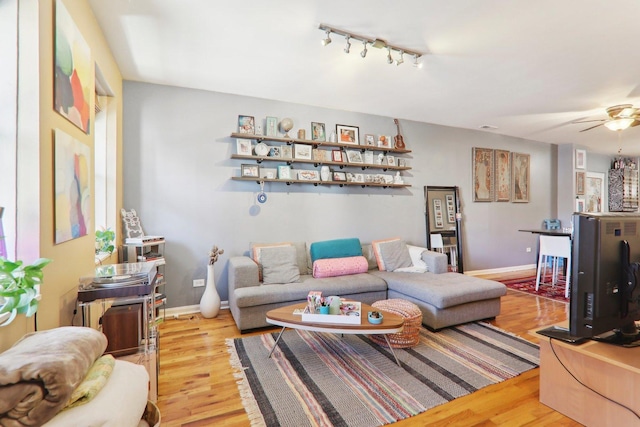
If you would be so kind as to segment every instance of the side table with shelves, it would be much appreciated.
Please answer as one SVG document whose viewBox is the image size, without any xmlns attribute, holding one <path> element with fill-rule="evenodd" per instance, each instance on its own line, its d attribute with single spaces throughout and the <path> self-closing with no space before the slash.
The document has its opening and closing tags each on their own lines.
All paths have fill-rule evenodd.
<svg viewBox="0 0 640 427">
<path fill-rule="evenodd" d="M 379 170 L 383 172 L 392 171 L 398 174 L 402 171 L 407 171 L 412 168 L 404 164 L 404 160 L 401 156 L 403 164 L 397 164 L 394 158 L 392 164 L 383 162 L 375 163 L 367 162 L 337 161 L 328 159 L 327 151 L 340 151 L 343 159 L 349 151 L 357 151 L 363 153 L 367 151 L 380 153 L 387 159 L 391 156 L 409 154 L 412 150 L 397 148 L 332 142 L 316 141 L 302 139 L 279 137 L 269 137 L 262 135 L 239 133 L 233 132 L 230 137 L 240 139 L 255 140 L 259 143 L 265 141 L 277 143 L 277 147 L 295 144 L 313 147 L 314 151 L 318 150 L 323 154 L 321 158 L 301 158 L 263 155 L 243 154 L 236 153 L 231 155 L 231 159 L 254 161 L 258 164 L 265 162 L 279 162 L 288 165 L 312 165 L 315 169 L 319 166 L 330 166 L 342 169 L 346 168 L 366 170 Z M 377 175 L 371 175 L 376 177 L 360 181 L 336 180 L 332 178 L 328 180 L 312 179 L 304 179 L 273 177 L 251 177 L 243 176 L 231 178 L 235 180 L 242 181 L 273 182 L 292 184 L 332 185 L 345 186 L 354 185 L 364 187 L 403 188 L 411 186 L 403 182 L 389 181 L 388 176 L 384 182 Z"/>
</svg>

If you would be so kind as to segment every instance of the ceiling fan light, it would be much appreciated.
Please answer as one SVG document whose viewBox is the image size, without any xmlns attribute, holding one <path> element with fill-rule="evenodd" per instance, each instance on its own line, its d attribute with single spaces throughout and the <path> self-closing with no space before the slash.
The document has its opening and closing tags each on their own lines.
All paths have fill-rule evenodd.
<svg viewBox="0 0 640 427">
<path fill-rule="evenodd" d="M 604 123 L 604 124 L 609 130 L 616 131 L 620 131 L 628 128 L 635 120 L 634 118 L 618 118 L 611 120 Z"/>
</svg>

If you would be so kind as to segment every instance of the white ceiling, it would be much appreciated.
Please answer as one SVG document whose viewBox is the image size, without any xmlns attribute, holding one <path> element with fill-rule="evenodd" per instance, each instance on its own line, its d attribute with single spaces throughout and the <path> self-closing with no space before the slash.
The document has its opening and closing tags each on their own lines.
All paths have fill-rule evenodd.
<svg viewBox="0 0 640 427">
<path fill-rule="evenodd" d="M 495 133 L 558 144 L 573 143 L 600 153 L 615 154 L 620 146 L 624 155 L 640 155 L 640 125 L 617 133 L 602 126 L 587 132 L 578 132 L 591 124 L 571 124 L 576 120 L 606 118 L 605 107 L 628 102 L 640 107 L 640 55 L 635 51 L 640 35 L 640 0 L 448 0 L 242 0 L 89 0 L 125 79 L 259 97 L 471 129 L 486 125 L 497 126 Z M 317 28 L 320 23 L 370 38 L 381 38 L 394 45 L 426 53 L 421 70 L 411 66 L 410 57 L 400 66 L 386 64 L 386 51 L 370 48 L 366 59 L 359 56 L 362 46 L 353 42 L 350 55 L 343 53 L 344 39 L 334 34 L 332 43 L 325 47 L 319 43 L 325 34 Z"/>
</svg>

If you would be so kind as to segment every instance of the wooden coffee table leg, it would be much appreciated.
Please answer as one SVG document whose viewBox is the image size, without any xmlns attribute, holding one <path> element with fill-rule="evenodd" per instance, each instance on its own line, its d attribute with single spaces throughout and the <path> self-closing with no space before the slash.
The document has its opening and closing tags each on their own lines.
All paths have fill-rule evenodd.
<svg viewBox="0 0 640 427">
<path fill-rule="evenodd" d="M 268 358 L 271 358 L 273 352 L 277 346 L 280 339 L 282 335 L 286 328 L 287 327 L 283 327 L 278 336 L 275 342 L 273 347 L 270 352 Z M 386 335 L 385 336 L 386 338 Z"/>
<path fill-rule="evenodd" d="M 384 337 L 388 346 L 388 347 L 393 355 L 398 366 L 401 367 L 401 365 L 395 353 L 387 336 L 387 334 L 384 334 Z"/>
</svg>

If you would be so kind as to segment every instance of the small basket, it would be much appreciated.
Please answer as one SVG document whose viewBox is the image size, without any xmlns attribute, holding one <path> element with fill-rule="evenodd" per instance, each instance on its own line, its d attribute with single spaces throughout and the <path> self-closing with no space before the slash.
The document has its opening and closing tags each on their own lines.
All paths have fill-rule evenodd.
<svg viewBox="0 0 640 427">
<path fill-rule="evenodd" d="M 416 305 L 408 301 L 400 299 L 379 300 L 371 306 L 382 311 L 390 312 L 401 316 L 405 319 L 403 329 L 400 333 L 388 334 L 386 335 L 392 348 L 405 348 L 412 347 L 418 344 L 419 340 L 419 332 L 421 328 L 422 320 L 422 313 Z M 384 335 L 370 335 L 371 340 L 384 347 L 387 347 L 387 342 Z"/>
</svg>

